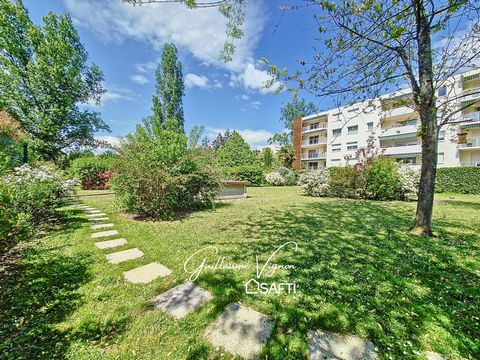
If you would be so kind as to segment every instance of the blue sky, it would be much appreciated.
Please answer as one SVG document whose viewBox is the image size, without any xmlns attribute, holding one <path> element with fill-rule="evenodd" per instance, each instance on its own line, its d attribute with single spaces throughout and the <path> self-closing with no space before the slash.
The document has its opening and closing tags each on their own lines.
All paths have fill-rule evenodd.
<svg viewBox="0 0 480 360">
<path fill-rule="evenodd" d="M 264 67 L 259 61 L 263 56 L 279 66 L 296 67 L 297 58 L 311 53 L 309 40 L 314 39 L 315 27 L 311 13 L 308 8 L 286 13 L 283 17 L 277 1 L 249 1 L 244 29 L 246 35 L 237 44 L 238 48 L 233 61 L 226 64 L 218 61 L 218 55 L 225 39 L 225 20 L 216 9 L 203 9 L 191 10 L 179 4 L 157 4 L 134 7 L 117 0 L 24 0 L 33 20 L 39 24 L 42 16 L 50 10 L 71 15 L 92 61 L 101 67 L 105 75 L 105 86 L 108 91 L 103 98 L 102 105 L 96 108 L 111 128 L 111 134 L 99 134 L 99 136 L 121 136 L 133 131 L 137 123 L 144 117 L 150 114 L 151 97 L 154 92 L 154 70 L 160 56 L 162 44 L 166 41 L 173 41 L 179 49 L 179 57 L 183 64 L 186 83 L 184 106 L 187 132 L 193 125 L 202 124 L 206 126 L 208 135 L 212 136 L 221 129 L 238 129 L 253 148 L 263 146 L 272 134 L 283 129 L 279 120 L 281 105 L 291 97 L 287 91 L 276 95 L 262 87 L 267 75 Z M 317 104 L 323 109 L 329 104 Z"/>
</svg>

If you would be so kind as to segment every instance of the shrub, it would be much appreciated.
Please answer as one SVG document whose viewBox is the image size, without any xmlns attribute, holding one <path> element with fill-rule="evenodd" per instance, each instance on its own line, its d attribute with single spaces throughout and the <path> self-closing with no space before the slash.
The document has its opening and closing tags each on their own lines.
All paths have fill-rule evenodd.
<svg viewBox="0 0 480 360">
<path fill-rule="evenodd" d="M 208 159 L 197 153 L 187 153 L 177 160 L 172 157 L 168 162 L 170 166 L 166 166 L 143 145 L 134 143 L 127 146 L 119 160 L 115 163 L 114 174 L 111 184 L 120 206 L 126 211 L 140 216 L 144 218 L 169 219 L 195 209 L 213 206 L 215 198 L 220 189 L 220 177 L 217 169 L 208 164 Z"/>
<path fill-rule="evenodd" d="M 18 233 L 33 230 L 33 227 L 46 222 L 56 217 L 56 209 L 60 206 L 64 205 L 66 198 L 74 195 L 74 182 L 63 180 L 61 174 L 52 167 L 44 166 L 37 168 L 32 168 L 28 165 L 24 165 L 16 168 L 12 174 L 2 177 L 0 181 L 0 212 L 2 216 L 1 224 L 3 229 L 1 235 L 5 236 L 9 233 Z"/>
<path fill-rule="evenodd" d="M 262 167 L 258 165 L 252 164 L 254 165 L 246 165 L 235 167 L 225 169 L 224 173 L 226 178 L 230 180 L 235 180 L 248 181 L 250 184 L 250 186 L 261 186 L 264 180 L 263 171 Z"/>
<path fill-rule="evenodd" d="M 111 169 L 113 158 L 109 157 L 89 156 L 85 156 L 73 160 L 70 167 L 70 173 L 81 182 L 82 189 L 86 190 L 90 190 L 94 189 L 99 190 L 104 190 L 109 188 L 108 183 L 111 177 Z"/>
<path fill-rule="evenodd" d="M 399 167 L 398 171 L 398 175 L 401 186 L 402 192 L 402 198 L 405 200 L 414 200 L 417 198 L 420 179 L 420 168 L 413 166 L 408 165 L 404 165 Z"/>
<path fill-rule="evenodd" d="M 297 180 L 295 173 L 291 169 L 284 167 L 279 167 L 277 171 L 283 177 L 285 181 L 285 185 L 291 186 L 296 184 Z"/>
<path fill-rule="evenodd" d="M 359 170 L 355 167 L 344 166 L 346 167 L 333 167 L 329 169 L 330 179 L 330 187 L 329 192 L 331 196 L 340 197 L 351 198 L 355 198 L 362 197 L 364 194 L 365 181 Z"/>
<path fill-rule="evenodd" d="M 401 195 L 402 186 L 399 178 L 398 169 L 398 164 L 392 159 L 383 157 L 376 158 L 365 168 L 364 173 L 366 184 L 365 191 L 366 189 L 366 197 L 370 199 L 386 200 L 391 199 L 398 199 Z"/>
<path fill-rule="evenodd" d="M 285 185 L 285 181 L 284 177 L 281 176 L 279 172 L 272 172 L 267 174 L 266 174 L 265 178 L 267 183 L 272 186 L 281 186 Z"/>
<path fill-rule="evenodd" d="M 330 192 L 330 173 L 328 169 L 306 172 L 300 175 L 299 184 L 302 188 L 305 193 L 311 196 L 328 196 Z"/>
<path fill-rule="evenodd" d="M 440 193 L 445 192 L 451 192 L 467 194 L 480 194 L 480 167 L 456 167 L 454 168 L 440 168 L 437 170 L 436 185 L 436 192 Z"/>
</svg>

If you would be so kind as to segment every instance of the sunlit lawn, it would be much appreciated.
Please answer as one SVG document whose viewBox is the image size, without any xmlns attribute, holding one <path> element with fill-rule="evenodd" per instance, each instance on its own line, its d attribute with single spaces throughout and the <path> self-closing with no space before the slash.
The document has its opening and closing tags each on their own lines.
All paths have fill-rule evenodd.
<svg viewBox="0 0 480 360">
<path fill-rule="evenodd" d="M 426 350 L 434 350 L 452 359 L 480 358 L 479 334 L 480 300 L 479 294 L 480 196 L 437 195 L 434 218 L 436 238 L 424 239 L 408 234 L 415 203 L 360 201 L 303 197 L 298 187 L 282 188 L 251 188 L 248 199 L 223 203 L 214 210 L 198 212 L 186 218 L 169 222 L 143 222 L 123 214 L 116 208 L 113 195 L 83 197 L 82 201 L 106 212 L 128 244 L 121 248 L 138 247 L 146 254 L 144 258 L 117 265 L 109 265 L 103 255 L 111 251 L 96 250 L 85 216 L 79 210 L 65 209 L 70 221 L 56 232 L 17 247 L 20 259 L 12 259 L 8 272 L 0 272 L 0 359 L 203 359 L 232 358 L 227 353 L 212 348 L 204 338 L 205 329 L 230 302 L 238 302 L 268 315 L 274 324 L 273 334 L 265 350 L 268 359 L 299 359 L 307 357 L 307 333 L 313 329 L 353 334 L 370 339 L 377 347 L 382 359 L 422 358 L 420 354 Z M 214 298 L 197 311 L 178 321 L 153 308 L 151 298 L 187 280 L 189 275 L 183 269 L 185 260 L 192 254 L 208 245 L 215 245 L 226 261 L 249 264 L 248 270 L 238 271 L 217 270 L 203 272 L 195 283 L 212 292 Z M 289 241 L 298 242 L 298 251 L 288 248 L 275 257 L 275 262 L 295 265 L 295 269 L 279 271 L 271 280 L 296 282 L 300 288 L 296 294 L 249 295 L 245 293 L 244 282 L 255 275 L 255 256 L 259 255 L 262 264 L 278 246 Z M 172 270 L 172 275 L 147 285 L 128 284 L 123 279 L 122 272 L 154 261 L 160 262 Z"/>
</svg>

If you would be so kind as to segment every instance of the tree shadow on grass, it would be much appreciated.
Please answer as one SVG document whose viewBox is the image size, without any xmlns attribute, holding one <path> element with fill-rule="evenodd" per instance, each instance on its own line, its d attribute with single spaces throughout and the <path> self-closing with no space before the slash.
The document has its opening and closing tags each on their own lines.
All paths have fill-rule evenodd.
<svg viewBox="0 0 480 360">
<path fill-rule="evenodd" d="M 275 263 L 295 265 L 295 270 L 287 270 L 285 277 L 297 282 L 301 290 L 297 297 L 286 294 L 276 299 L 268 300 L 269 311 L 276 320 L 276 328 L 266 354 L 274 358 L 298 358 L 306 355 L 306 339 L 309 331 L 314 329 L 357 334 L 373 341 L 381 353 L 396 358 L 416 358 L 415 351 L 420 352 L 430 347 L 448 356 L 472 358 L 479 355 L 478 325 L 475 319 L 480 310 L 478 295 L 478 276 L 475 272 L 475 264 L 464 260 L 478 249 L 478 229 L 467 228 L 456 218 L 435 221 L 436 230 L 443 237 L 426 239 L 409 234 L 406 230 L 411 225 L 412 209 L 401 203 L 385 203 L 365 201 L 338 200 L 334 202 L 318 202 L 253 215 L 245 222 L 239 225 L 250 239 L 248 246 L 242 246 L 242 257 L 263 256 L 264 260 L 280 245 L 291 240 L 299 244 L 298 252 L 288 248 L 275 258 Z M 462 229 L 464 234 L 460 239 L 454 238 L 455 229 Z"/>
<path fill-rule="evenodd" d="M 79 288 L 91 279 L 89 272 L 91 262 L 90 255 L 81 252 L 74 257 L 64 255 L 62 250 L 70 244 L 56 245 L 50 245 L 47 240 L 42 239 L 37 236 L 36 240 L 19 244 L 18 248 L 11 249 L 17 254 L 15 260 L 9 263 L 5 270 L 0 273 L 0 359 L 63 359 L 72 338 L 98 338 L 97 331 L 102 337 L 105 330 L 101 328 L 90 327 L 88 332 L 72 333 L 70 329 L 62 329 L 58 326 L 67 319 L 83 302 Z M 53 224 L 49 231 L 55 228 L 59 231 L 68 239 L 68 235 L 80 227 L 86 220 L 76 216 L 78 211 L 67 210 L 63 219 L 63 223 Z M 110 333 L 119 329 L 118 325 L 113 325 L 108 328 Z"/>
</svg>

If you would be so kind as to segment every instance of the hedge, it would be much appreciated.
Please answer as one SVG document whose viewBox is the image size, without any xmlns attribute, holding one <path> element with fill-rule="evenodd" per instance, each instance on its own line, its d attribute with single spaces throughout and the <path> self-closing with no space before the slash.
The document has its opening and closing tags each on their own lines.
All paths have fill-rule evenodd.
<svg viewBox="0 0 480 360">
<path fill-rule="evenodd" d="M 451 168 L 440 168 L 437 170 L 436 187 L 436 192 L 440 193 L 449 192 L 467 194 L 480 194 L 480 167 L 455 167 Z"/>
</svg>

